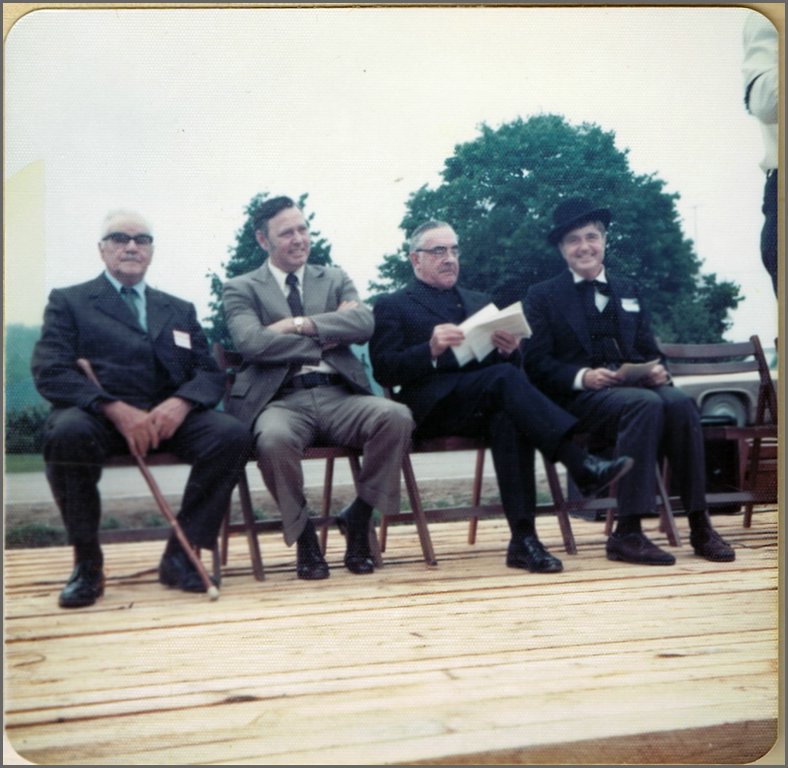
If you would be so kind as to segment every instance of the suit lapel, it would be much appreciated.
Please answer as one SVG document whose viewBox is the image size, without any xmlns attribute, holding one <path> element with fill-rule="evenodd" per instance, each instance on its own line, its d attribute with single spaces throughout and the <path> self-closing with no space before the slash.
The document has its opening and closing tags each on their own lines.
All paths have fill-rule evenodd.
<svg viewBox="0 0 788 768">
<path fill-rule="evenodd" d="M 436 318 L 443 322 L 449 322 L 449 319 L 441 312 L 439 307 L 435 305 L 434 295 L 427 287 L 426 285 L 417 280 L 407 286 L 406 290 L 411 298 Z M 486 304 L 485 297 L 480 298 L 473 293 L 457 286 L 456 289 L 468 317 Z"/>
<path fill-rule="evenodd" d="M 331 281 L 326 278 L 326 273 L 323 267 L 306 264 L 302 289 L 302 301 L 306 316 L 318 314 L 325 312 L 328 305 L 328 296 Z"/>
<path fill-rule="evenodd" d="M 487 296 L 480 296 L 476 293 L 468 291 L 458 286 L 457 290 L 464 307 L 466 314 L 466 318 L 469 317 L 481 309 L 489 303 L 489 300 Z"/>
<path fill-rule="evenodd" d="M 96 309 L 131 329 L 140 333 L 145 332 L 132 316 L 128 308 L 119 294 L 106 278 L 102 275 L 95 280 L 88 297 Z"/>
<path fill-rule="evenodd" d="M 566 270 L 560 277 L 554 296 L 556 311 L 563 314 L 588 355 L 592 355 L 592 347 L 588 324 L 580 293 L 576 287 L 570 271 Z"/>
<path fill-rule="evenodd" d="M 146 304 L 148 333 L 151 339 L 156 340 L 162 332 L 163 328 L 168 325 L 173 309 L 169 300 L 164 294 L 154 289 L 146 288 Z"/>
<path fill-rule="evenodd" d="M 268 266 L 267 260 L 251 277 L 254 282 L 256 290 L 261 299 L 261 307 L 268 316 L 263 318 L 263 324 L 266 325 L 292 315 L 285 296 Z"/>
<path fill-rule="evenodd" d="M 624 310 L 622 299 L 627 299 L 631 300 L 635 298 L 634 293 L 628 286 L 617 279 L 608 275 L 608 281 L 610 285 L 616 313 L 622 352 L 627 359 L 631 359 L 635 345 L 636 329 L 636 323 L 639 313 Z"/>
</svg>

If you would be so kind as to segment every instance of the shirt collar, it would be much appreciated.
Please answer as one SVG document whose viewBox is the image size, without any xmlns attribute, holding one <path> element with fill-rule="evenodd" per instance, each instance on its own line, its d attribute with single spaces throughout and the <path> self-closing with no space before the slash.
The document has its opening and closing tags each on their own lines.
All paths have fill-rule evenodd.
<svg viewBox="0 0 788 768">
<path fill-rule="evenodd" d="M 286 296 L 289 292 L 289 288 L 286 283 L 286 279 L 288 274 L 270 262 L 269 258 L 268 266 L 277 283 Z M 303 289 L 303 278 L 305 270 L 305 265 L 301 265 L 294 273 L 298 279 L 302 291 Z"/>
<path fill-rule="evenodd" d="M 105 270 L 104 275 L 119 294 L 124 285 L 112 276 L 109 272 Z M 126 286 L 134 290 L 142 299 L 144 297 L 146 286 L 144 279 L 132 286 Z"/>
<path fill-rule="evenodd" d="M 598 281 L 602 283 L 608 283 L 604 266 L 603 265 L 601 272 L 593 279 Z M 569 270 L 572 276 L 574 284 L 576 284 L 584 281 L 585 279 L 570 268 Z"/>
</svg>

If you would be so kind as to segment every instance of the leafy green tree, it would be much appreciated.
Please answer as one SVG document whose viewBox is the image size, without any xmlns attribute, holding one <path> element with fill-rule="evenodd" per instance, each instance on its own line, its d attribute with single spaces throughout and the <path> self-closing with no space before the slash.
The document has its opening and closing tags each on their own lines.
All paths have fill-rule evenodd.
<svg viewBox="0 0 788 768">
<path fill-rule="evenodd" d="M 206 334 L 211 342 L 219 342 L 229 349 L 233 348 L 223 312 L 222 291 L 225 280 L 251 271 L 261 266 L 267 257 L 267 253 L 262 249 L 256 239 L 253 222 L 253 215 L 257 208 L 270 196 L 266 191 L 254 196 L 244 209 L 245 221 L 236 233 L 236 242 L 227 249 L 231 257 L 228 262 L 222 264 L 225 274 L 221 276 L 215 272 L 209 272 L 211 300 L 209 304 L 211 313 L 207 319 Z M 311 229 L 311 247 L 309 264 L 332 265 L 330 243 L 317 231 Z M 309 194 L 303 194 L 296 201 L 300 208 L 305 211 L 307 222 L 311 224 L 315 213 L 306 213 L 305 204 Z"/>
<path fill-rule="evenodd" d="M 29 406 L 22 409 L 6 412 L 5 421 L 5 454 L 28 454 L 39 453 L 42 447 L 44 434 L 44 425 L 49 413 L 49 406 L 44 405 L 40 406 Z"/>
<path fill-rule="evenodd" d="M 411 194 L 401 226 L 408 233 L 427 219 L 446 220 L 456 229 L 462 249 L 462 284 L 489 292 L 501 308 L 523 297 L 530 285 L 556 275 L 565 265 L 558 252 L 546 239 L 552 223 L 552 212 L 563 198 L 585 196 L 613 210 L 606 261 L 617 273 L 635 278 L 643 287 L 656 333 L 663 341 L 718 342 L 731 323 L 727 314 L 742 300 L 736 283 L 718 282 L 715 275 L 702 275 L 692 242 L 683 236 L 676 206 L 678 195 L 664 192 L 665 183 L 653 174 L 637 175 L 629 168 L 628 151 L 615 148 L 615 135 L 594 124 L 571 125 L 560 115 L 538 115 L 525 120 L 518 119 L 494 129 L 482 124 L 478 138 L 455 147 L 455 154 L 444 162 L 441 184 L 434 190 L 424 186 Z M 371 292 L 381 293 L 397 289 L 413 278 L 405 244 L 400 252 L 386 255 L 379 271 L 379 281 L 370 283 Z"/>
</svg>

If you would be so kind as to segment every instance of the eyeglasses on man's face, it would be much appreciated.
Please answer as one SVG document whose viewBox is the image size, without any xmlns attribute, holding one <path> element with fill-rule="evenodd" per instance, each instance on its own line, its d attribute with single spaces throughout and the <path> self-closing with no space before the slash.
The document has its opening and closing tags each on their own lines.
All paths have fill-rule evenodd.
<svg viewBox="0 0 788 768">
<path fill-rule="evenodd" d="M 460 255 L 460 250 L 459 246 L 453 246 L 449 247 L 443 246 L 437 246 L 437 247 L 426 249 L 419 248 L 415 251 L 426 253 L 435 258 L 443 258 L 450 254 L 458 259 Z"/>
<path fill-rule="evenodd" d="M 131 235 L 121 232 L 111 232 L 101 239 L 104 241 L 108 240 L 115 244 L 124 245 L 133 240 L 137 245 L 144 246 L 151 245 L 153 241 L 153 237 L 148 234 Z"/>
</svg>

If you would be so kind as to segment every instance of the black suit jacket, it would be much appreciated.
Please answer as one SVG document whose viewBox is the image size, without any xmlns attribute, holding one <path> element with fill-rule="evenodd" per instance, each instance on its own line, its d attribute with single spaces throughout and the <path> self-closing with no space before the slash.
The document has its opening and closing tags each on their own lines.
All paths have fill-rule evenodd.
<svg viewBox="0 0 788 768">
<path fill-rule="evenodd" d="M 579 394 L 572 388 L 579 369 L 591 366 L 592 346 L 581 296 L 574 283 L 571 272 L 567 269 L 552 279 L 533 285 L 528 291 L 524 303 L 525 313 L 533 332 L 525 345 L 525 368 L 532 381 L 559 403 L 566 404 Z M 642 362 L 662 357 L 651 330 L 649 317 L 637 286 L 633 281 L 606 273 L 619 330 L 619 346 L 625 361 Z"/>
<path fill-rule="evenodd" d="M 405 288 L 392 294 L 380 296 L 374 306 L 375 330 L 369 344 L 370 356 L 374 377 L 384 387 L 402 387 L 395 395 L 398 400 L 409 406 L 417 424 L 421 423 L 435 406 L 453 390 L 459 377 L 465 372 L 505 361 L 519 365 L 521 360 L 518 352 L 507 360 L 494 351 L 481 362 L 472 362 L 461 368 L 450 348 L 437 359 L 437 367 L 432 364 L 429 342 L 434 326 L 450 322 L 436 307 L 429 289 L 422 281 L 415 280 Z M 478 311 L 491 301 L 489 295 L 457 287 L 467 317 Z"/>
<path fill-rule="evenodd" d="M 223 396 L 225 378 L 210 353 L 206 337 L 197 319 L 194 305 L 169 294 L 147 287 L 146 294 L 148 332 L 143 330 L 104 274 L 88 282 L 52 291 L 45 311 L 42 335 L 34 349 L 31 365 L 36 386 L 41 395 L 57 407 L 75 406 L 88 409 L 98 400 L 121 400 L 146 410 L 169 396 L 178 396 L 206 408 L 213 408 Z M 102 386 L 98 389 L 76 367 L 75 360 L 81 357 L 88 358 Z"/>
</svg>

